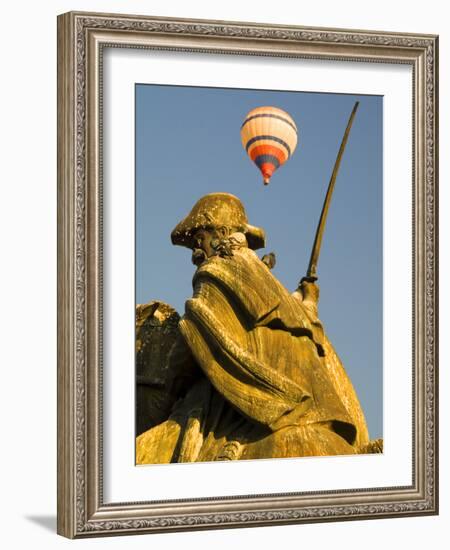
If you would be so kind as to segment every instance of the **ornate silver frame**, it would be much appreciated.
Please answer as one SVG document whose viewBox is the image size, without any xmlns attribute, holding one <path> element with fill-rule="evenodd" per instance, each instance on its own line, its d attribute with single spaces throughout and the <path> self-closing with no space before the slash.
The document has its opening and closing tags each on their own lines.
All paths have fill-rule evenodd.
<svg viewBox="0 0 450 550">
<path fill-rule="evenodd" d="M 284 524 L 438 514 L 438 398 L 437 375 L 438 360 L 437 189 L 438 38 L 434 36 L 258 24 L 71 12 L 58 17 L 58 533 L 71 538 L 93 536 Z M 102 76 L 102 51 L 105 46 L 208 52 L 410 64 L 413 69 L 413 212 L 414 303 L 413 350 L 413 484 L 409 486 L 307 493 L 200 499 L 177 501 L 104 504 L 102 496 L 102 305 L 102 206 L 101 105 L 99 93 Z"/>
</svg>

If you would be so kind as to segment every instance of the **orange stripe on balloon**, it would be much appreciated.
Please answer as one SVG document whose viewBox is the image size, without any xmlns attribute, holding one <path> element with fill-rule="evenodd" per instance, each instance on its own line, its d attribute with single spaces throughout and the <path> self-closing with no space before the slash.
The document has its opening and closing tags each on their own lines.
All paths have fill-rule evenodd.
<svg viewBox="0 0 450 550">
<path fill-rule="evenodd" d="M 272 155 L 276 157 L 279 161 L 281 166 L 286 160 L 286 155 L 283 150 L 277 147 L 269 145 L 260 145 L 255 147 L 249 151 L 249 156 L 253 162 L 257 156 L 262 155 Z"/>
<path fill-rule="evenodd" d="M 249 156 L 251 155 L 251 151 L 256 147 L 264 146 L 268 146 L 273 147 L 282 151 L 286 160 L 289 158 L 289 151 L 281 144 L 280 144 L 272 139 L 263 139 L 259 140 L 258 138 L 258 140 L 254 142 L 247 148 L 246 149 Z M 245 149 L 245 144 L 244 147 Z"/>
<path fill-rule="evenodd" d="M 270 178 L 273 174 L 275 172 L 276 168 L 272 163 L 263 163 L 261 167 L 260 168 L 261 173 L 263 174 L 264 178 Z"/>
</svg>

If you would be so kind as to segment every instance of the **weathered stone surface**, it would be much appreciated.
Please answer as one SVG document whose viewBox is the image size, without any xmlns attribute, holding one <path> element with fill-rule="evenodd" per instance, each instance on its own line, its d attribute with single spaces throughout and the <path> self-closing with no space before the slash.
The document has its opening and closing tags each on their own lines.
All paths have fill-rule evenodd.
<svg viewBox="0 0 450 550">
<path fill-rule="evenodd" d="M 136 431 L 137 435 L 167 419 L 174 400 L 173 396 L 167 391 L 168 375 L 168 355 L 178 333 L 178 327 L 179 315 L 175 310 L 165 303 L 158 301 L 153 301 L 147 304 L 136 306 Z"/>
<path fill-rule="evenodd" d="M 365 446 L 363 446 L 359 449 L 359 453 L 362 454 L 378 454 L 383 453 L 384 447 L 383 440 L 384 439 L 380 438 L 378 439 L 372 440 L 368 442 Z"/>
</svg>

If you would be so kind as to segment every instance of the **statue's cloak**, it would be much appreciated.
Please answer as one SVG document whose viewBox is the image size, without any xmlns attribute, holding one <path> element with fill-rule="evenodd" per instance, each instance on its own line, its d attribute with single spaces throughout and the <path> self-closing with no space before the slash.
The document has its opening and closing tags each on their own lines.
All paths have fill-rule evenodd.
<svg viewBox="0 0 450 550">
<path fill-rule="evenodd" d="M 336 385 L 345 380 L 352 386 L 335 355 L 332 367 L 326 361 L 326 352 L 334 353 L 317 318 L 303 303 L 298 293 L 290 294 L 251 250 L 244 248 L 233 252 L 232 256 L 210 258 L 198 268 L 193 280 L 194 294 L 186 303 L 185 314 L 178 325 L 182 337 L 173 355 L 173 370 L 190 383 L 167 421 L 141 435 L 137 441 L 137 463 L 199 461 L 225 459 L 344 454 L 354 453 L 364 434 L 359 434 L 365 425 L 339 397 Z M 197 370 L 197 375 L 191 376 L 187 371 Z"/>
</svg>

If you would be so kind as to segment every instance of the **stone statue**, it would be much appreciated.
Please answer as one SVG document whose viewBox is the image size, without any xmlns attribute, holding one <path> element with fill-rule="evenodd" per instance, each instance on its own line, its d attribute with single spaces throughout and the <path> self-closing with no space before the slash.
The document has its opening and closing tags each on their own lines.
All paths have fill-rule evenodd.
<svg viewBox="0 0 450 550">
<path fill-rule="evenodd" d="M 213 193 L 200 198 L 186 218 L 177 225 L 171 235 L 173 244 L 191 248 L 193 262 L 197 267 L 193 280 L 193 297 L 186 302 L 185 312 L 170 334 L 170 349 L 158 374 L 161 408 L 148 417 L 147 428 L 136 439 L 136 464 L 338 455 L 381 451 L 381 443 L 369 441 L 365 419 L 354 389 L 317 316 L 319 289 L 316 283 L 305 278 L 292 294 L 270 272 L 275 256 L 267 254 L 262 261 L 254 251 L 265 246 L 264 230 L 249 224 L 243 205 L 237 197 L 226 193 Z"/>
</svg>

